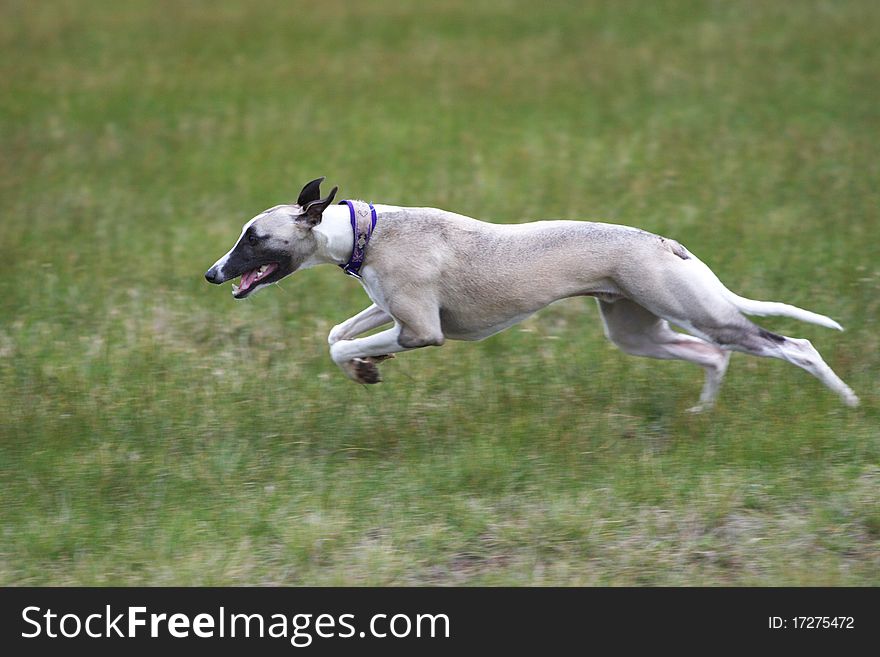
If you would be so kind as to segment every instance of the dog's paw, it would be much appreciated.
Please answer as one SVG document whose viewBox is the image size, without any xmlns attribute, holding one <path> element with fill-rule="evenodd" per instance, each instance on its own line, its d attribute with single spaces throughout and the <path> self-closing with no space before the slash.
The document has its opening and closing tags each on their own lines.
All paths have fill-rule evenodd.
<svg viewBox="0 0 880 657">
<path fill-rule="evenodd" d="M 695 415 L 705 413 L 711 411 L 714 407 L 714 402 L 701 402 L 685 410 L 687 413 Z"/>
<path fill-rule="evenodd" d="M 364 384 L 376 384 L 382 381 L 381 374 L 374 358 L 356 358 L 349 362 L 351 378 L 357 382 Z"/>
</svg>

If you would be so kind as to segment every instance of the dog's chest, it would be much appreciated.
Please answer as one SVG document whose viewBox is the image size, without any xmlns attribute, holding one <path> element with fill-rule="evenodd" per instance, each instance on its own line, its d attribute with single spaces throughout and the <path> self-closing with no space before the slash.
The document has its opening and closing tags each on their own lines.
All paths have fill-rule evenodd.
<svg viewBox="0 0 880 657">
<path fill-rule="evenodd" d="M 390 313 L 386 297 L 371 270 L 365 268 L 362 273 L 362 278 L 358 279 L 366 293 L 374 304 L 383 310 Z"/>
</svg>

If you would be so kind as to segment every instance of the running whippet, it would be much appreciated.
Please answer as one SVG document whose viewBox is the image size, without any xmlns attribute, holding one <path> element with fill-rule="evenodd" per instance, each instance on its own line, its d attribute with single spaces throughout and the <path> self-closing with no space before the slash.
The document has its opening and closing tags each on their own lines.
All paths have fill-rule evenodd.
<svg viewBox="0 0 880 657">
<path fill-rule="evenodd" d="M 742 298 L 727 289 L 707 266 L 676 241 L 630 227 L 582 221 L 546 221 L 500 226 L 434 208 L 409 208 L 350 201 L 331 206 L 337 187 L 321 199 L 320 178 L 305 185 L 295 205 L 278 205 L 247 221 L 236 244 L 205 273 L 208 282 L 219 284 L 240 276 L 240 284 L 233 287 L 233 297 L 240 300 L 300 269 L 327 263 L 337 264 L 361 282 L 373 305 L 332 329 L 328 338 L 332 360 L 355 382 L 379 383 L 378 363 L 398 352 L 444 343 L 445 339 L 479 340 L 508 328 L 555 301 L 574 296 L 596 297 L 608 338 L 626 353 L 661 359 L 681 359 L 702 366 L 707 374 L 697 411 L 713 405 L 732 351 L 784 360 L 805 369 L 839 395 L 848 406 L 858 405 L 858 397 L 829 367 L 809 341 L 778 335 L 753 324 L 743 314 L 786 316 L 840 330 L 841 326 L 831 318 L 790 305 Z M 356 337 L 392 322 L 392 327 L 367 337 Z M 688 332 L 673 331 L 670 323 Z"/>
</svg>

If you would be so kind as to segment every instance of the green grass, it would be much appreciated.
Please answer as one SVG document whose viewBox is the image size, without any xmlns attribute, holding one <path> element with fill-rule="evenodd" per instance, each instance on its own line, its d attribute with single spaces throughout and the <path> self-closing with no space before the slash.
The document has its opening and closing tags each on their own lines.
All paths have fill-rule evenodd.
<svg viewBox="0 0 880 657">
<path fill-rule="evenodd" d="M 0 7 L 0 584 L 247 584 L 880 585 L 880 100 L 880 5 L 871 0 L 790 2 L 390 2 L 6 2 Z M 489 341 L 412 352 L 384 365 L 385 384 L 368 388 L 349 383 L 328 359 L 328 329 L 368 305 L 360 286 L 331 268 L 310 269 L 243 304 L 204 282 L 201 274 L 236 239 L 242 222 L 266 207 L 294 200 L 302 184 L 319 174 L 341 187 L 341 195 L 399 204 L 436 206 L 503 223 L 542 218 L 592 218 L 634 225 L 681 240 L 740 294 L 797 304 L 835 317 L 849 329 L 842 334 L 780 318 L 762 322 L 774 330 L 810 339 L 864 401 L 852 411 L 806 372 L 780 362 L 735 355 L 716 411 L 695 417 L 683 412 L 698 396 L 703 374 L 692 365 L 631 358 L 605 342 L 595 306 L 583 298 L 560 303 Z"/>
</svg>

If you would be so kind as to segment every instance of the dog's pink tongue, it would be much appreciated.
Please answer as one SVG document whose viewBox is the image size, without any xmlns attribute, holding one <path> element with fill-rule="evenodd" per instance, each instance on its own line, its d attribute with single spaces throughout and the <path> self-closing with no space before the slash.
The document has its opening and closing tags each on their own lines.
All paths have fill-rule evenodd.
<svg viewBox="0 0 880 657">
<path fill-rule="evenodd" d="M 244 273 L 241 278 L 241 283 L 240 290 L 243 291 L 248 289 L 251 285 L 256 276 L 256 271 L 252 270 Z"/>
</svg>

